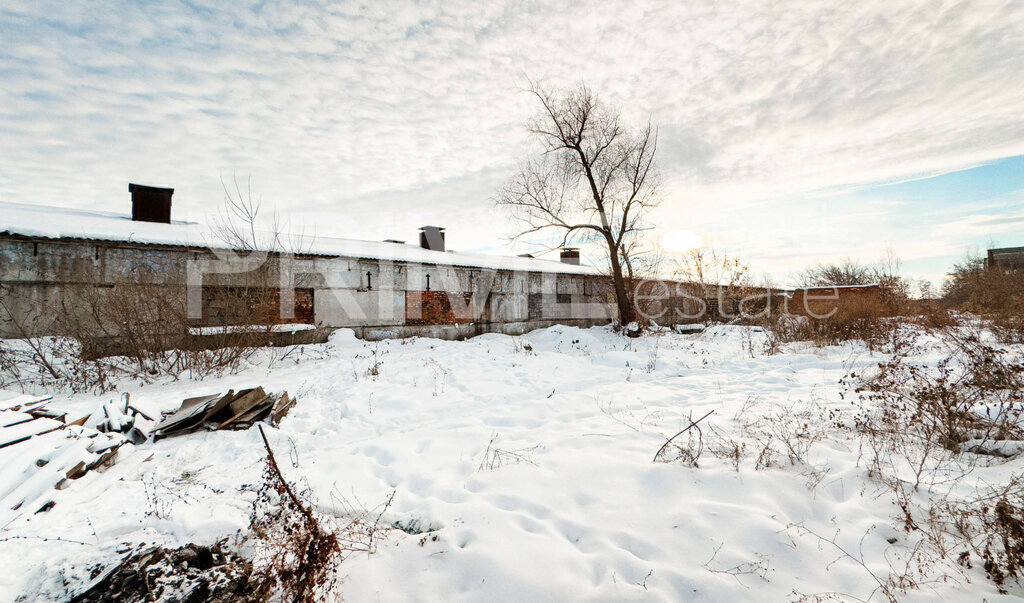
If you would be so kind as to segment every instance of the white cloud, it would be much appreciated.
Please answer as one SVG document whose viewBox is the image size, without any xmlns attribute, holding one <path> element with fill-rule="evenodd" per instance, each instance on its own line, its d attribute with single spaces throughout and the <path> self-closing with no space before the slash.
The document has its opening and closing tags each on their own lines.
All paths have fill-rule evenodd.
<svg viewBox="0 0 1024 603">
<path fill-rule="evenodd" d="M 411 238 L 414 224 L 441 221 L 468 248 L 492 245 L 509 227 L 488 200 L 510 169 L 530 149 L 522 124 L 534 109 L 519 88 L 527 75 L 555 84 L 585 80 L 634 119 L 652 118 L 660 127 L 666 201 L 654 218 L 667 229 L 691 229 L 709 215 L 820 189 L 957 169 L 1024 151 L 1024 7 L 1001 1 L 956 2 L 868 0 L 827 7 L 821 2 L 586 3 L 513 0 L 504 4 L 472 2 L 371 3 L 366 6 L 219 2 L 138 6 L 131 2 L 84 7 L 75 3 L 12 3 L 0 12 L 5 41 L 0 53 L 0 197 L 8 200 L 125 210 L 127 180 L 176 187 L 175 211 L 201 213 L 220 200 L 220 175 L 250 174 L 267 201 L 317 222 L 320 231 L 351 236 Z M 719 222 L 704 226 L 728 229 L 715 236 L 770 253 L 779 236 L 759 236 L 743 219 L 730 227 Z M 814 216 L 796 225 L 814 230 Z"/>
</svg>

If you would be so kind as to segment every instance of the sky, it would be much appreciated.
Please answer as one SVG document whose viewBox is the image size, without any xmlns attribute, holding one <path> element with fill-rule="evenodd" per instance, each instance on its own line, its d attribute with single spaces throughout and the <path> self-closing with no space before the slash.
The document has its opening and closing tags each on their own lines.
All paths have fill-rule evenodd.
<svg viewBox="0 0 1024 603">
<path fill-rule="evenodd" d="M 576 2 L 545 0 L 336 3 L 300 2 L 58 2 L 5 0 L 0 15 L 0 201 L 128 212 L 127 182 L 174 187 L 174 218 L 201 220 L 223 202 L 222 182 L 238 178 L 294 228 L 324 236 L 415 241 L 419 225 L 446 226 L 449 247 L 465 251 L 520 253 L 531 250 L 530 241 L 508 242 L 515 227 L 493 200 L 521 161 L 540 152 L 523 125 L 538 109 L 523 90 L 531 79 L 556 88 L 585 82 L 629 123 L 657 125 L 662 204 L 649 217 L 651 239 L 677 251 L 696 244 L 742 256 L 753 271 L 785 284 L 805 266 L 851 257 L 868 263 L 890 253 L 901 259 L 905 276 L 938 281 L 967 250 L 1024 244 L 1024 4 L 1020 0 L 955 2 L 903 0 L 738 2 Z"/>
</svg>

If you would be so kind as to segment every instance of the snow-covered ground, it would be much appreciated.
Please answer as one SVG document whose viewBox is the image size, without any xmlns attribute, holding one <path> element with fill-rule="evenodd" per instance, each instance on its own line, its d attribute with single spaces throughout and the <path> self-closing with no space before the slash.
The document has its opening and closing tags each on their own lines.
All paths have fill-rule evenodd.
<svg viewBox="0 0 1024 603">
<path fill-rule="evenodd" d="M 914 537 L 892 527 L 898 510 L 878 484 L 868 478 L 860 442 L 852 430 L 833 427 L 856 411 L 840 380 L 881 360 L 858 344 L 820 349 L 795 343 L 776 356 L 763 354 L 763 333 L 742 327 L 715 327 L 699 334 L 660 333 L 630 340 L 605 328 L 554 327 L 518 337 L 487 335 L 461 342 L 422 339 L 363 342 L 343 330 L 301 362 L 251 368 L 224 378 L 123 387 L 136 399 L 169 411 L 187 397 L 258 385 L 298 396 L 298 403 L 278 429 L 266 429 L 288 478 L 309 486 L 324 512 L 377 505 L 396 493 L 383 519 L 423 533 L 389 530 L 373 555 L 352 555 L 341 567 L 340 596 L 350 601 L 669 601 L 788 600 L 826 592 L 864 600 L 876 593 L 877 581 L 913 542 Z M 57 494 L 52 510 L 21 517 L 0 531 L 0 601 L 62 599 L 86 582 L 92 571 L 140 544 L 208 544 L 246 529 L 265 454 L 258 430 L 201 432 L 123 449 L 115 466 L 104 472 L 91 472 Z M 910 592 L 909 600 L 1005 600 L 976 568 Z M 697 464 L 651 462 L 666 438 L 713 410 L 701 424 L 704 448 Z M 779 432 L 797 433 L 803 459 L 790 463 L 783 448 L 768 468 L 755 467 L 760 448 Z M 58 396 L 54 405 L 84 413 L 115 394 Z M 985 480 L 987 470 L 1004 475 L 1013 461 L 976 472 L 971 479 Z M 731 441 L 743 447 L 737 465 L 725 452 Z M 855 562 L 815 535 L 831 540 L 865 562 Z M 520 458 L 495 459 L 488 451 L 516 452 Z"/>
</svg>

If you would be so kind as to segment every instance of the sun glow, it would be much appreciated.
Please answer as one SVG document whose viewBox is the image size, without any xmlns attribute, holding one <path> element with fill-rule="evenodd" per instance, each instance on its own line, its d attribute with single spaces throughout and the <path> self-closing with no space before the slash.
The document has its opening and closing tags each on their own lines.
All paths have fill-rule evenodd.
<svg viewBox="0 0 1024 603">
<path fill-rule="evenodd" d="M 702 246 L 702 237 L 696 233 L 688 230 L 678 229 L 674 229 L 665 232 L 661 237 L 661 246 L 666 252 L 673 253 L 683 253 Z"/>
</svg>

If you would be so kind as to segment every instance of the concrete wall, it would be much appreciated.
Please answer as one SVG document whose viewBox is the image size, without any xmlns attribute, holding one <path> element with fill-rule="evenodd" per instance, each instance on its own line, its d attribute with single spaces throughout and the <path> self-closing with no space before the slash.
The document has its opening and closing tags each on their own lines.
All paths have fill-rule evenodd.
<svg viewBox="0 0 1024 603">
<path fill-rule="evenodd" d="M 279 287 L 284 284 L 313 290 L 313 315 L 316 326 L 327 328 L 351 327 L 369 339 L 412 335 L 457 338 L 488 332 L 519 333 L 557 323 L 588 325 L 609 323 L 615 312 L 610 285 L 604 277 L 565 274 L 520 272 L 469 267 L 425 265 L 349 258 L 315 257 L 254 257 L 252 262 L 226 266 L 224 255 L 205 249 L 113 242 L 39 239 L 0 235 L 0 337 L 36 336 L 60 333 L 57 317 L 88 313 L 88 307 L 116 302 L 128 286 L 144 285 L 162 302 L 185 311 L 190 265 L 193 273 L 204 272 L 200 280 L 203 287 Z M 409 302 L 424 295 L 456 311 L 454 315 L 440 315 L 434 308 L 414 321 L 415 305 Z"/>
</svg>

